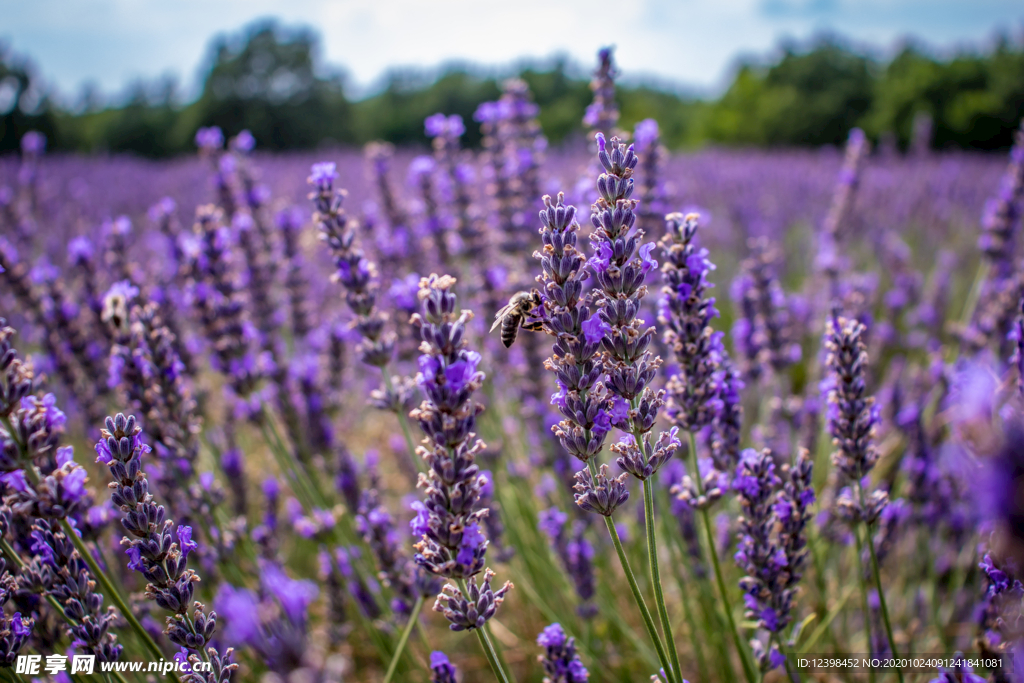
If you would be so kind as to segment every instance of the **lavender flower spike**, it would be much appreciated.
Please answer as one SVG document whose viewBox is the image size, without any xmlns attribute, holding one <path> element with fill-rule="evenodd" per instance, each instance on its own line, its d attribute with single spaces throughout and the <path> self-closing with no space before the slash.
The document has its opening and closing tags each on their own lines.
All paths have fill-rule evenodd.
<svg viewBox="0 0 1024 683">
<path fill-rule="evenodd" d="M 540 212 L 543 250 L 534 253 L 534 258 L 541 260 L 542 274 L 540 278 L 546 327 L 555 338 L 552 356 L 545 361 L 545 368 L 555 373 L 559 391 L 550 398 L 565 418 L 552 428 L 565 450 L 585 463 L 602 450 L 605 438 L 612 425 L 612 402 L 598 381 L 605 372 L 599 352 L 606 324 L 591 307 L 589 297 L 584 297 L 583 288 L 588 275 L 585 258 L 577 246 L 579 226 L 574 206 L 564 204 L 564 195 L 560 193 L 554 203 L 548 195 L 544 197 L 545 209 Z"/>
<path fill-rule="evenodd" d="M 815 501 L 811 483 L 812 465 L 805 452 L 801 453 L 795 466 L 784 470 L 785 485 L 777 475 L 771 452 L 748 449 L 743 453 L 733 485 L 737 492 L 743 514 L 739 520 L 741 533 L 735 560 L 746 574 L 740 581 L 747 610 L 746 617 L 774 635 L 782 633 L 792 621 L 792 603 L 806 558 L 806 524 L 810 517 L 809 506 Z M 778 651 L 765 652 L 764 645 L 755 639 L 752 643 L 753 652 L 762 654 L 759 658 L 762 671 L 784 663 Z"/>
<path fill-rule="evenodd" d="M 321 240 L 327 245 L 336 267 L 334 278 L 346 289 L 346 301 L 356 318 L 355 325 L 363 339 L 357 348 L 362 362 L 382 369 L 391 361 L 396 339 L 394 333 L 385 331 L 387 316 L 375 306 L 378 287 L 376 266 L 366 258 L 355 242 L 356 233 L 342 208 L 345 191 L 333 189 L 337 174 L 335 163 L 325 162 L 313 165 L 308 182 L 315 190 L 308 195 L 315 205 L 314 221 L 318 226 Z"/>
<path fill-rule="evenodd" d="M 668 380 L 669 400 L 668 415 L 674 424 L 687 431 L 694 432 L 711 423 L 718 413 L 718 395 L 715 376 L 723 357 L 722 334 L 711 329 L 711 321 L 718 316 L 714 298 L 705 294 L 713 285 L 708 280 L 708 273 L 716 268 L 708 258 L 708 250 L 698 247 L 696 239 L 699 226 L 699 215 L 674 213 L 666 216 L 666 235 L 660 242 L 665 263 L 662 269 L 665 286 L 659 321 L 665 328 L 665 342 L 674 352 L 679 371 Z"/>
<path fill-rule="evenodd" d="M 858 557 L 862 548 L 857 527 L 861 521 L 865 528 L 865 540 L 871 560 L 871 571 L 889 646 L 893 655 L 898 656 L 879 570 L 879 566 L 872 529 L 888 502 L 888 493 L 878 489 L 866 494 L 866 477 L 878 459 L 878 452 L 873 443 L 875 427 L 881 417 L 873 398 L 867 394 L 865 377 L 868 358 L 863 338 L 865 327 L 860 321 L 842 318 L 835 309 L 826 328 L 825 345 L 828 352 L 827 363 L 830 370 L 828 401 L 828 425 L 837 449 L 833 454 L 832 462 L 851 482 L 851 486 L 843 490 L 836 503 L 838 514 L 849 522 L 858 540 Z M 868 601 L 866 584 L 863 588 L 865 606 Z M 870 618 L 865 607 L 865 620 Z"/>
<path fill-rule="evenodd" d="M 580 660 L 575 648 L 575 639 L 567 636 L 559 623 L 553 623 L 542 630 L 537 639 L 537 644 L 545 649 L 545 654 L 538 656 L 538 661 L 542 664 L 545 674 L 544 683 L 585 683 L 589 678 L 589 673 Z"/>
<path fill-rule="evenodd" d="M 868 360 L 863 338 L 865 327 L 861 322 L 844 318 L 835 313 L 828 322 L 825 343 L 828 354 L 826 362 L 831 372 L 828 396 L 828 416 L 829 430 L 837 447 L 831 461 L 849 480 L 858 483 L 871 471 L 878 459 L 878 452 L 873 443 L 874 430 L 880 419 L 879 411 L 872 396 L 867 395 L 865 374 Z M 884 498 L 872 502 L 869 508 L 863 510 L 859 501 L 851 501 L 849 512 L 856 518 L 862 518 L 869 523 L 875 521 L 885 504 Z M 876 495 L 885 496 L 880 490 Z"/>
<path fill-rule="evenodd" d="M 457 668 L 451 664 L 448 658 L 443 652 L 437 651 L 433 651 L 430 655 L 430 666 L 431 676 L 430 683 L 457 683 Z"/>
<path fill-rule="evenodd" d="M 594 296 L 600 314 L 594 325 L 602 332 L 601 345 L 606 355 L 607 387 L 612 396 L 613 424 L 629 434 L 611 447 L 621 468 L 641 480 L 649 479 L 681 445 L 676 436 L 678 428 L 661 434 L 653 444 L 652 431 L 660 408 L 664 403 L 664 391 L 655 392 L 650 386 L 662 361 L 649 350 L 655 334 L 655 327 L 642 328 L 642 320 L 638 317 L 647 290 L 644 279 L 659 266 L 651 255 L 655 247 L 654 243 L 642 244 L 643 231 L 635 228 L 637 200 L 631 199 L 634 186 L 632 175 L 638 161 L 632 149 L 612 138 L 610 145 L 606 144 L 602 133 L 597 133 L 598 158 L 605 171 L 596 179 L 599 196 L 592 208 L 591 221 L 596 231 L 590 236 L 596 255 L 588 262 L 597 286 Z"/>
<path fill-rule="evenodd" d="M 468 596 L 451 584 L 446 585 L 434 608 L 449 619 L 452 630 L 479 629 L 492 615 L 513 584 L 507 583 L 497 591 L 490 590 L 490 578 L 494 574 L 488 570 L 480 586 L 473 577 L 483 570 L 488 542 L 484 532 L 483 518 L 490 512 L 480 502 L 482 488 L 487 482 L 474 461 L 485 445 L 474 433 L 476 417 L 484 408 L 471 397 L 483 382 L 484 375 L 476 369 L 482 357 L 466 348 L 465 325 L 473 317 L 470 311 L 457 312 L 456 296 L 451 290 L 456 281 L 449 276 L 432 276 L 421 280 L 419 296 L 423 309 L 411 319 L 423 339 L 417 381 L 424 396 L 423 403 L 409 415 L 417 421 L 427 438 L 417 451 L 427 464 L 427 474 L 420 474 L 418 487 L 424 489 L 424 502 L 416 503 L 417 515 L 410 526 L 418 537 L 416 563 L 433 574 L 456 580 L 471 579 Z"/>
<path fill-rule="evenodd" d="M 204 649 L 210 642 L 216 629 L 217 612 L 208 612 L 202 603 L 193 600 L 194 583 L 199 582 L 199 575 L 187 566 L 187 556 L 199 546 L 192 538 L 192 527 L 179 525 L 175 530 L 173 520 L 167 519 L 164 507 L 153 502 L 140 458 L 152 449 L 141 440 L 141 428 L 133 417 L 119 413 L 113 417 L 108 417 L 96 448 L 99 462 L 106 463 L 114 480 L 111 497 L 114 505 L 122 510 L 122 524 L 129 535 L 121 539 L 129 558 L 128 567 L 141 573 L 147 579 L 146 596 L 171 613 L 164 632 L 173 643 L 189 650 L 189 661 L 199 661 L 199 652 L 220 661 L 218 650 L 212 647 Z M 206 679 L 200 675 L 185 674 L 188 683 L 206 683 Z M 236 665 L 225 665 L 223 682 L 230 681 L 230 673 Z M 230 658 L 230 649 L 223 656 Z"/>
</svg>

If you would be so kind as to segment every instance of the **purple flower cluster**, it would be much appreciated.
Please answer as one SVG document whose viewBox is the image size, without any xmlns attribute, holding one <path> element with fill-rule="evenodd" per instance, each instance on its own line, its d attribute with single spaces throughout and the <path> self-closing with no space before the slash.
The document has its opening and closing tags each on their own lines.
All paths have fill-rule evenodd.
<svg viewBox="0 0 1024 683">
<path fill-rule="evenodd" d="M 33 557 L 19 572 L 17 589 L 52 597 L 62 608 L 61 618 L 70 637 L 78 640 L 86 651 L 104 661 L 115 661 L 123 651 L 111 629 L 117 619 L 115 612 L 103 610 L 103 596 L 94 592 L 95 584 L 87 564 L 60 528 L 59 520 L 71 520 L 81 525 L 83 514 L 91 503 L 86 470 L 74 462 L 72 447 L 60 445 L 67 418 L 57 406 L 54 394 L 36 395 L 36 380 L 31 364 L 21 360 L 10 341 L 15 331 L 0 317 L 0 442 L 4 475 L 0 479 L 0 493 L 4 497 L 0 509 L 0 531 L 4 537 L 10 531 Z M 33 622 L 19 614 L 2 618 L 0 655 L 9 666 L 31 631 Z M 0 566 L 0 606 L 9 600 L 15 587 L 13 578 L 3 562 Z"/>
<path fill-rule="evenodd" d="M 579 226 L 575 207 L 564 205 L 564 195 L 559 194 L 555 203 L 545 195 L 545 210 L 541 212 L 543 250 L 533 255 L 542 262 L 541 294 L 544 301 L 543 316 L 547 330 L 555 337 L 552 355 L 544 365 L 555 374 L 559 389 L 550 399 L 564 419 L 551 428 L 567 452 L 585 463 L 602 451 L 607 434 L 614 423 L 623 421 L 627 416 L 627 406 L 620 400 L 615 402 L 599 381 L 604 373 L 604 364 L 599 351 L 609 325 L 597 310 L 592 311 L 590 299 L 583 291 L 589 273 L 586 259 L 577 246 Z M 628 498 L 624 473 L 616 478 L 610 477 L 604 464 L 595 478 L 586 468 L 576 474 L 576 501 L 583 509 L 609 516 Z"/>
<path fill-rule="evenodd" d="M 533 101 L 528 85 L 520 79 L 509 79 L 503 83 L 503 93 L 496 102 L 483 102 L 474 113 L 474 120 L 480 123 L 484 151 L 482 179 L 490 202 L 489 211 L 490 223 L 496 230 L 498 248 L 493 265 L 479 264 L 485 282 L 498 289 L 504 289 L 505 283 L 518 286 L 527 285 L 525 274 L 530 270 L 529 223 L 532 211 L 540 208 L 539 199 L 542 193 L 541 162 L 547 143 L 537 119 L 539 108 Z"/>
<path fill-rule="evenodd" d="M 793 601 L 806 559 L 806 525 L 811 516 L 810 507 L 816 499 L 811 484 L 812 462 L 802 453 L 793 467 L 786 466 L 783 470 L 784 483 L 776 473 L 776 466 L 770 451 L 748 449 L 743 453 L 733 485 L 737 493 L 742 513 L 739 520 L 740 534 L 735 561 L 746 574 L 740 581 L 748 618 L 757 622 L 758 626 L 774 634 L 782 633 L 792 620 Z M 768 652 L 761 666 L 779 666 L 778 652 Z M 753 650 L 764 651 L 764 645 L 756 643 Z"/>
<path fill-rule="evenodd" d="M 652 233 L 661 227 L 664 216 L 668 213 L 668 198 L 669 190 L 663 178 L 663 165 L 668 153 L 664 146 L 660 143 L 660 135 L 657 121 L 653 119 L 646 119 L 636 124 L 634 135 L 636 153 L 640 160 L 637 170 L 639 190 L 638 226 L 646 233 Z"/>
<path fill-rule="evenodd" d="M 757 380 L 765 369 L 770 368 L 777 373 L 784 371 L 788 366 L 800 360 L 801 348 L 794 339 L 797 331 L 783 291 L 774 271 L 779 255 L 778 249 L 772 246 L 765 237 L 751 241 L 752 255 L 741 263 L 741 274 L 733 284 L 733 298 L 737 300 L 743 315 L 734 324 L 732 336 L 741 343 L 743 355 L 746 362 L 745 373 L 748 378 Z"/>
<path fill-rule="evenodd" d="M 0 666 L 8 669 L 14 666 L 19 652 L 29 639 L 35 624 L 32 618 L 23 618 L 21 612 L 15 611 L 11 616 L 6 615 L 0 616 Z M 13 574 L 8 570 L 6 560 L 0 558 L 0 607 L 6 605 L 12 598 L 17 588 L 17 581 Z"/>
<path fill-rule="evenodd" d="M 432 276 L 422 279 L 419 296 L 423 308 L 412 320 L 423 341 L 417 378 L 424 400 L 410 415 L 428 438 L 419 452 L 427 465 L 427 473 L 420 475 L 418 487 L 424 489 L 424 501 L 413 504 L 417 514 L 411 525 L 413 534 L 421 539 L 416 545 L 415 563 L 432 574 L 455 580 L 470 579 L 469 596 L 451 584 L 447 584 L 434 607 L 450 621 L 452 631 L 479 628 L 493 615 L 512 585 L 507 583 L 497 591 L 490 590 L 491 571 L 486 571 L 482 585 L 475 578 L 484 568 L 488 540 L 484 534 L 483 518 L 491 511 L 480 505 L 481 491 L 487 481 L 474 461 L 485 446 L 474 434 L 476 418 L 484 408 L 473 400 L 473 394 L 482 384 L 485 375 L 477 370 L 481 355 L 467 349 L 466 324 L 473 315 L 468 310 L 458 311 L 456 296 L 451 290 L 456 281 L 449 276 Z"/>
<path fill-rule="evenodd" d="M 430 655 L 430 661 L 431 683 L 457 683 L 457 668 L 451 664 L 448 658 L 443 652 L 437 651 L 433 651 Z"/>
<path fill-rule="evenodd" d="M 845 318 L 835 313 L 828 321 L 824 344 L 828 354 L 826 360 L 830 373 L 822 387 L 827 391 L 828 413 L 828 429 L 837 448 L 832 457 L 832 463 L 848 480 L 860 486 L 861 481 L 873 468 L 878 459 L 878 452 L 873 440 L 876 426 L 881 418 L 874 397 L 868 395 L 866 383 L 867 353 L 863 337 L 866 327 L 858 321 Z M 870 524 L 875 521 L 887 503 L 888 497 L 884 491 L 874 490 L 866 500 L 852 496 L 848 490 L 838 500 L 840 514 L 854 521 L 863 519 Z"/>
<path fill-rule="evenodd" d="M 664 403 L 664 391 L 655 392 L 650 386 L 662 361 L 649 350 L 656 331 L 653 326 L 643 329 L 643 322 L 639 315 L 647 289 L 644 279 L 659 266 L 652 256 L 655 243 L 640 244 L 644 233 L 635 228 L 637 200 L 631 199 L 634 186 L 632 175 L 638 161 L 632 149 L 612 138 L 609 148 L 602 134 L 597 133 L 598 158 L 604 170 L 597 180 L 598 198 L 592 209 L 591 221 L 595 229 L 591 239 L 595 255 L 587 262 L 596 286 L 594 305 L 599 308 L 598 316 L 588 321 L 583 334 L 600 339 L 604 358 L 603 369 L 607 374 L 606 386 L 612 401 L 612 424 L 629 433 L 610 448 L 618 456 L 616 462 L 624 470 L 642 481 L 654 475 L 680 445 L 677 427 L 662 433 L 655 442 L 651 434 L 660 408 Z"/>
<path fill-rule="evenodd" d="M 254 331 L 248 316 L 244 292 L 239 283 L 234 256 L 234 237 L 230 228 L 223 224 L 223 211 L 211 205 L 198 208 L 192 239 L 187 242 L 186 254 L 190 296 L 213 352 L 211 362 L 228 380 L 228 394 L 236 416 L 259 419 L 261 411 L 258 396 L 254 396 L 258 385 L 268 369 L 252 343 Z"/>
<path fill-rule="evenodd" d="M 706 291 L 713 286 L 708 280 L 708 275 L 715 267 L 708 258 L 708 251 L 697 246 L 696 238 L 699 225 L 699 215 L 674 213 L 666 217 L 667 233 L 661 243 L 665 263 L 662 269 L 664 281 L 662 307 L 658 319 L 665 329 L 664 335 L 666 343 L 674 353 L 678 371 L 670 377 L 667 387 L 669 396 L 668 415 L 674 424 L 687 431 L 695 432 L 712 422 L 719 411 L 719 393 L 715 378 L 723 357 L 722 333 L 712 330 L 711 322 L 718 314 L 713 297 L 706 296 Z"/>
<path fill-rule="evenodd" d="M 175 529 L 173 520 L 167 518 L 164 506 L 155 504 L 140 459 L 152 449 L 142 441 L 141 430 L 134 417 L 119 414 L 106 420 L 101 439 L 96 443 L 97 461 L 107 465 L 113 478 L 111 501 L 122 513 L 121 523 L 128 534 L 121 540 L 129 559 L 128 567 L 142 574 L 147 581 L 146 596 L 171 614 L 164 632 L 170 641 L 189 650 L 189 662 L 221 656 L 216 648 L 208 646 L 216 629 L 217 614 L 196 600 L 193 604 L 194 584 L 199 581 L 199 575 L 188 567 L 188 555 L 199 547 L 192 537 L 192 527 L 180 525 Z M 230 648 L 224 653 L 225 661 L 229 661 L 231 652 Z"/>
<path fill-rule="evenodd" d="M 537 644 L 546 651 L 537 658 L 542 664 L 545 675 L 543 683 L 585 683 L 589 678 L 589 673 L 580 660 L 575 647 L 575 639 L 567 636 L 559 623 L 553 623 L 542 630 L 537 639 Z"/>
<path fill-rule="evenodd" d="M 986 203 L 981 223 L 983 232 L 979 239 L 979 248 L 992 263 L 997 277 L 1005 278 L 1014 267 L 1014 256 L 1024 195 L 1024 123 L 1016 133 L 1007 168 L 1002 179 L 998 194 Z"/>
<path fill-rule="evenodd" d="M 301 671 L 307 675 L 315 675 L 323 672 L 307 670 L 311 665 L 306 654 L 306 635 L 309 607 L 319 592 L 312 581 L 291 579 L 278 564 L 268 561 L 261 563 L 258 592 L 243 588 L 236 588 L 229 583 L 222 584 L 214 600 L 226 623 L 223 636 L 231 642 L 243 644 L 258 652 L 270 669 L 282 676 Z"/>
<path fill-rule="evenodd" d="M 619 111 L 615 99 L 615 87 L 614 80 L 618 74 L 613 59 L 613 50 L 610 46 L 602 49 L 598 52 L 599 65 L 593 76 L 590 87 L 594 94 L 593 102 L 587 107 L 583 120 L 584 125 L 595 131 L 609 135 L 613 134 L 615 126 L 619 118 Z"/>
<path fill-rule="evenodd" d="M 380 499 L 379 489 L 380 483 L 376 471 L 372 470 L 369 485 L 363 492 L 356 521 L 356 527 L 372 550 L 384 581 L 393 591 L 392 609 L 396 614 L 408 615 L 416 598 L 416 572 L 418 571 L 411 558 L 403 552 L 401 540 L 393 518 Z"/>
<path fill-rule="evenodd" d="M 328 247 L 336 269 L 334 277 L 345 289 L 346 302 L 355 316 L 354 326 L 362 338 L 357 350 L 362 361 L 372 366 L 383 367 L 390 363 L 395 343 L 395 334 L 384 330 L 388 317 L 376 307 L 378 286 L 375 266 L 355 243 L 356 233 L 342 208 L 344 192 L 333 188 L 337 173 L 335 163 L 325 162 L 313 165 L 308 182 L 315 190 L 309 195 L 315 206 L 314 220 L 320 231 L 320 238 Z"/>
<path fill-rule="evenodd" d="M 538 528 L 546 536 L 572 582 L 580 603 L 576 610 L 583 618 L 591 618 L 597 614 L 597 607 L 593 602 L 596 592 L 593 561 L 594 557 L 594 548 L 585 536 L 587 525 L 581 520 L 575 520 L 568 526 L 568 515 L 556 507 L 539 512 L 538 521 Z"/>
</svg>

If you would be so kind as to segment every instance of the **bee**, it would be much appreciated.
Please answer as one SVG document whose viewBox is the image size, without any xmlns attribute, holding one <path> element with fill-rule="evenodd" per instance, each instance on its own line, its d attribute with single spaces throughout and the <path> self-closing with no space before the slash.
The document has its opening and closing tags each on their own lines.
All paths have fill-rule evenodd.
<svg viewBox="0 0 1024 683">
<path fill-rule="evenodd" d="M 525 322 L 531 310 L 543 303 L 537 290 L 516 292 L 510 299 L 509 303 L 497 312 L 495 316 L 495 321 L 490 330 L 492 332 L 501 325 L 501 341 L 507 349 L 511 346 L 517 337 L 519 327 L 531 331 L 543 331 L 543 325 L 542 321 Z"/>
</svg>

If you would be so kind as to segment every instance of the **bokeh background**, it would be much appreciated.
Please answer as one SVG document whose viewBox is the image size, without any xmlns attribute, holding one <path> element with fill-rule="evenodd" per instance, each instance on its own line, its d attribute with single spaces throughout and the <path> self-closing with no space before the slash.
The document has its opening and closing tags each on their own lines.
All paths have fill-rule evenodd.
<svg viewBox="0 0 1024 683">
<path fill-rule="evenodd" d="M 1024 8 L 1011 0 L 726 0 L 642 0 L 630 3 L 566 0 L 496 3 L 471 0 L 360 2 L 296 1 L 154 3 L 119 0 L 4 2 L 0 40 L 0 150 L 15 150 L 25 130 L 42 130 L 54 151 L 128 152 L 149 157 L 167 157 L 191 151 L 196 128 L 216 124 L 226 131 L 251 130 L 263 150 L 302 149 L 379 140 L 426 145 L 422 120 L 438 110 L 470 120 L 479 102 L 497 99 L 503 79 L 517 74 L 526 80 L 539 106 L 543 133 L 553 145 L 581 136 L 581 115 L 592 97 L 587 85 L 596 49 L 614 44 L 621 76 L 617 95 L 625 128 L 648 116 L 661 122 L 663 142 L 673 149 L 706 145 L 804 146 L 840 143 L 855 124 L 873 140 L 908 147 L 916 122 L 931 121 L 928 143 L 937 148 L 1005 149 L 1024 110 Z M 479 145 L 479 132 L 470 125 L 466 143 Z"/>
</svg>

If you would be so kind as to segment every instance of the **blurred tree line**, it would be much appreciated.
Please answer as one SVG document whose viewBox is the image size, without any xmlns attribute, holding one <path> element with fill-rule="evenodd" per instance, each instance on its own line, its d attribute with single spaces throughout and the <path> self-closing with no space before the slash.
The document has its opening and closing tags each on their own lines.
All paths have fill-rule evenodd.
<svg viewBox="0 0 1024 683">
<path fill-rule="evenodd" d="M 435 112 L 460 114 L 469 123 L 479 103 L 499 97 L 501 79 L 467 66 L 452 66 L 435 77 L 408 70 L 389 73 L 377 93 L 356 101 L 346 96 L 344 76 L 320 63 L 317 34 L 308 29 L 286 29 L 272 22 L 260 22 L 233 36 L 215 37 L 200 95 L 192 103 L 180 104 L 175 82 L 168 79 L 133 84 L 118 106 L 101 107 L 97 93 L 86 90 L 76 108 L 61 107 L 44 90 L 27 61 L 0 50 L 0 152 L 16 149 L 21 133 L 33 128 L 45 132 L 54 150 L 130 152 L 154 158 L 191 151 L 193 134 L 199 126 L 218 125 L 231 134 L 247 127 L 264 150 L 283 150 L 384 139 L 399 144 L 426 143 L 422 119 Z M 838 37 L 825 36 L 803 45 L 788 44 L 769 60 L 749 60 L 739 66 L 728 90 L 716 100 L 699 99 L 653 85 L 622 85 L 617 92 L 625 128 L 648 116 L 659 120 L 665 142 L 675 148 L 706 143 L 770 146 L 820 145 L 841 143 L 852 126 L 862 126 L 873 139 L 884 137 L 905 148 L 924 130 L 932 147 L 1005 148 L 1024 111 L 1024 45 L 1003 38 L 985 53 L 962 52 L 942 59 L 910 44 L 887 64 L 854 49 Z M 522 68 L 518 75 L 527 81 L 541 109 L 540 123 L 554 145 L 581 133 L 581 117 L 591 98 L 586 72 L 562 59 L 548 65 Z M 468 125 L 468 145 L 480 142 L 476 126 Z"/>
</svg>

